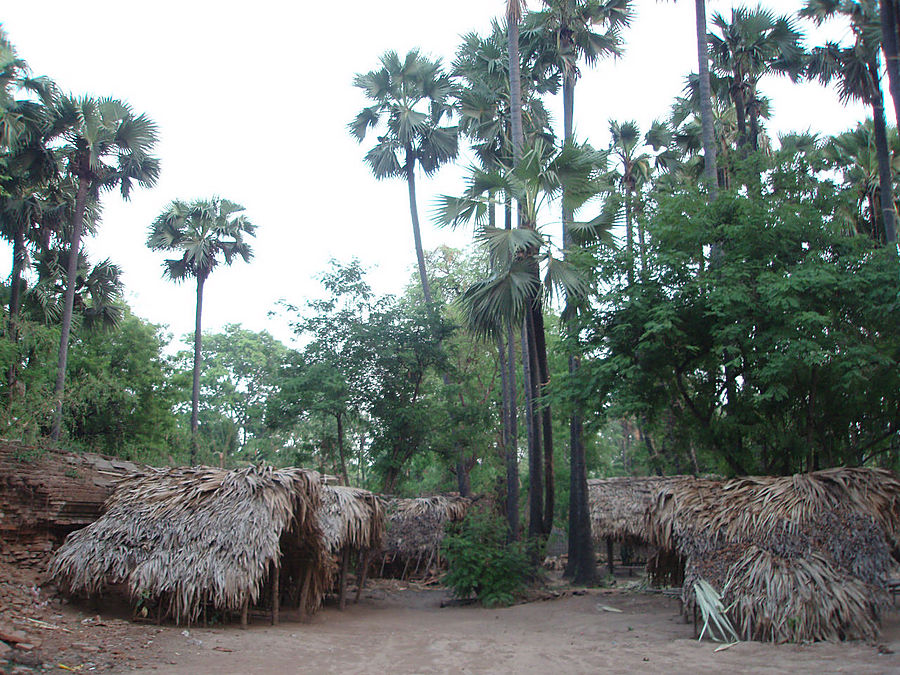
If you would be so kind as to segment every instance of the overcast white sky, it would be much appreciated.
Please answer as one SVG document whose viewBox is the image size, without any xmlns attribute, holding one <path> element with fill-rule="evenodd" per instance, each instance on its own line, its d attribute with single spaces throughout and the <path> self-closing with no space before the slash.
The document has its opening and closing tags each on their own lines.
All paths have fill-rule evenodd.
<svg viewBox="0 0 900 675">
<path fill-rule="evenodd" d="M 274 1 L 157 0 L 151 3 L 116 0 L 31 0 L 4 4 L 0 19 L 11 41 L 36 74 L 50 75 L 65 91 L 124 99 L 159 124 L 162 176 L 154 190 L 138 190 L 127 204 L 115 193 L 106 195 L 100 233 L 85 244 L 93 261 L 108 257 L 123 267 L 127 300 L 137 315 L 168 326 L 177 338 L 193 329 L 195 289 L 192 284 L 177 286 L 161 278 L 163 256 L 145 248 L 147 227 L 169 201 L 219 195 L 242 204 L 258 227 L 254 261 L 216 270 L 205 287 L 203 323 L 205 332 L 233 322 L 289 339 L 287 327 L 266 317 L 280 297 L 299 305 L 320 289 L 313 277 L 324 269 L 330 257 L 347 260 L 353 256 L 376 268 L 371 278 L 378 292 L 400 292 L 415 267 L 405 184 L 399 181 L 376 182 L 361 160 L 368 145 L 359 146 L 347 133 L 346 124 L 367 102 L 352 84 L 353 74 L 376 68 L 380 53 L 416 47 L 449 63 L 463 32 L 487 32 L 492 18 L 502 12 L 505 0 L 354 0 L 341 4 Z M 599 148 L 608 144 L 608 119 L 635 119 L 644 126 L 665 114 L 696 62 L 693 1 L 636 0 L 637 15 L 626 35 L 626 57 L 585 72 L 576 92 L 576 134 Z M 832 92 L 813 84 L 798 86 L 772 78 L 761 87 L 775 104 L 770 132 L 809 129 L 831 134 L 851 127 L 865 116 L 863 107 L 841 108 Z M 425 248 L 468 243 L 471 234 L 433 229 L 428 222 L 436 194 L 458 194 L 462 167 L 447 167 L 434 180 L 421 179 L 418 187 Z M 770 0 L 764 4 L 785 13 L 802 5 L 800 0 Z M 708 12 L 728 13 L 733 3 L 728 0 L 707 0 Z M 808 35 L 810 44 L 823 41 L 822 33 Z M 0 270 L 9 270 L 5 255 Z"/>
</svg>

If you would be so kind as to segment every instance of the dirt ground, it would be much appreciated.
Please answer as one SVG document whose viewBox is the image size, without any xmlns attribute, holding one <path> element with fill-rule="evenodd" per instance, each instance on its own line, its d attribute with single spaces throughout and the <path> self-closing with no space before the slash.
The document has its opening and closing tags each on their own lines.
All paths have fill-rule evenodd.
<svg viewBox="0 0 900 675">
<path fill-rule="evenodd" d="M 206 628 L 163 626 L 129 622 L 126 607 L 107 605 L 102 609 L 63 603 L 28 584 L 27 574 L 0 580 L 0 631 L 12 629 L 31 642 L 0 656 L 0 672 L 18 675 L 43 672 L 167 673 L 172 675 L 294 673 L 554 673 L 694 673 L 711 669 L 733 673 L 900 673 L 900 610 L 889 611 L 878 643 L 783 645 L 740 643 L 717 653 L 717 643 L 692 640 L 693 627 L 680 619 L 677 600 L 662 595 L 618 589 L 592 590 L 577 595 L 562 589 L 553 597 L 497 610 L 469 606 L 440 606 L 449 597 L 444 590 L 411 586 L 394 581 L 380 582 L 365 592 L 359 605 L 350 605 L 342 612 L 329 605 L 307 623 L 288 611 L 278 627 L 258 617 L 246 631 L 235 625 Z"/>
</svg>

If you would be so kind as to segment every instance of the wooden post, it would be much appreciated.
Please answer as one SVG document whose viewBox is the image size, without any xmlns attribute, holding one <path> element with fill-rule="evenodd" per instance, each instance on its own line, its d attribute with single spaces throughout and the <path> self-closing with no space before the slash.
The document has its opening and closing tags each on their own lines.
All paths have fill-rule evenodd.
<svg viewBox="0 0 900 675">
<path fill-rule="evenodd" d="M 308 563 L 304 574 L 304 578 L 301 591 L 300 602 L 300 609 L 303 620 L 307 620 L 309 617 L 309 613 L 307 607 L 308 597 L 311 583 L 312 569 L 312 564 Z"/>
<path fill-rule="evenodd" d="M 272 560 L 272 615 L 271 619 L 272 625 L 277 625 L 279 621 L 280 589 L 279 587 L 280 579 L 280 567 L 277 560 Z"/>
<path fill-rule="evenodd" d="M 341 566 L 339 582 L 339 610 L 343 610 L 346 605 L 346 583 L 349 565 L 350 547 L 346 546 L 342 549 L 341 558 Z"/>
<path fill-rule="evenodd" d="M 242 605 L 241 616 L 241 628 L 246 629 L 248 625 L 249 605 L 249 597 L 245 597 Z"/>
<path fill-rule="evenodd" d="M 608 569 L 610 575 L 614 575 L 614 559 L 613 561 L 614 554 L 613 541 L 612 537 L 607 537 L 606 540 L 607 555 Z"/>
<path fill-rule="evenodd" d="M 355 603 L 358 603 L 366 581 L 367 573 L 370 561 L 370 549 L 365 549 L 360 552 L 360 556 L 357 575 L 357 580 L 358 586 L 355 601 Z"/>
</svg>

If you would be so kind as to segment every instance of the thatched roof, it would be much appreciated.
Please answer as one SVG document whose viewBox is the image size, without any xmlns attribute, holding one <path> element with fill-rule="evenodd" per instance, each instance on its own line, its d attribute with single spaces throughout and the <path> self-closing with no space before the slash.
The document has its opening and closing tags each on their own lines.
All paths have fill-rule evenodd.
<svg viewBox="0 0 900 675">
<path fill-rule="evenodd" d="M 325 541 L 331 553 L 337 553 L 346 546 L 359 550 L 364 549 L 376 549 L 380 547 L 385 528 L 384 519 L 384 511 L 381 502 L 375 494 L 360 488 L 325 485 L 322 490 L 322 505 L 318 514 L 319 523 Z"/>
<path fill-rule="evenodd" d="M 438 495 L 418 498 L 394 498 L 386 499 L 385 508 L 387 515 L 387 524 L 383 549 L 384 556 L 393 560 L 416 560 L 416 567 L 424 560 L 427 566 L 430 561 L 438 557 L 446 523 L 459 521 L 464 518 L 471 503 L 469 499 L 457 496 Z"/>
<path fill-rule="evenodd" d="M 897 536 L 900 529 L 900 480 L 891 472 L 875 469 L 838 469 L 784 477 L 753 477 L 722 481 L 689 478 L 658 489 L 647 522 L 651 543 L 679 553 L 686 560 L 683 598 L 688 606 L 693 603 L 693 587 L 698 579 L 705 579 L 722 593 L 725 606 L 733 605 L 732 617 L 744 639 L 797 640 L 871 638 L 877 633 L 879 611 L 887 599 L 885 584 L 890 564 L 890 548 L 897 549 Z"/>
<path fill-rule="evenodd" d="M 636 539 L 647 541 L 649 537 L 647 526 L 647 512 L 659 488 L 686 478 L 681 476 L 665 477 L 618 477 L 588 480 L 588 497 L 592 535 L 596 545 L 608 537 L 619 540 Z"/>
<path fill-rule="evenodd" d="M 126 583 L 133 598 L 153 598 L 168 604 L 166 613 L 187 623 L 196 619 L 205 601 L 220 610 L 239 611 L 245 603 L 255 604 L 272 564 L 290 568 L 281 572 L 281 584 L 289 584 L 299 576 L 291 567 L 306 566 L 313 571 L 307 611 L 319 605 L 327 580 L 326 554 L 315 513 L 321 502 L 320 474 L 308 470 L 252 467 L 232 471 L 206 467 L 151 470 L 124 480 L 106 503 L 106 513 L 95 523 L 70 535 L 52 559 L 50 574 L 73 592 L 97 593 L 107 584 Z"/>
</svg>

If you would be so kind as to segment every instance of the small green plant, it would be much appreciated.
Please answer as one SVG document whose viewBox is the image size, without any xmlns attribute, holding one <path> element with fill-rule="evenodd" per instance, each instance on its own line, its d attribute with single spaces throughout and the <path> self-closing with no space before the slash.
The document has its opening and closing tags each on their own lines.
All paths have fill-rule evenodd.
<svg viewBox="0 0 900 675">
<path fill-rule="evenodd" d="M 72 479 L 80 479 L 81 477 L 80 473 L 74 468 L 68 468 L 64 473 L 65 476 Z"/>
<path fill-rule="evenodd" d="M 443 580 L 457 598 L 468 598 L 474 596 L 486 607 L 511 604 L 527 583 L 537 572 L 530 560 L 524 542 L 507 542 L 507 531 L 505 523 L 501 518 L 484 511 L 473 511 L 461 522 L 448 525 L 441 549 L 448 563 L 448 571 Z"/>
</svg>

